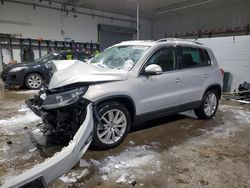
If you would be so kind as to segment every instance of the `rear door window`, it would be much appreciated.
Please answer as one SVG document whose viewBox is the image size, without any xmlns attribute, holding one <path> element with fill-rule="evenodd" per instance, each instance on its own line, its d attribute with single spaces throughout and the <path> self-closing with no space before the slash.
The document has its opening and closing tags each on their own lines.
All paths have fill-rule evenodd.
<svg viewBox="0 0 250 188">
<path fill-rule="evenodd" d="M 197 67 L 201 66 L 201 58 L 199 52 L 197 48 L 187 47 L 182 47 L 182 54 L 181 61 L 182 59 L 181 66 L 183 68 L 188 68 Z"/>
</svg>

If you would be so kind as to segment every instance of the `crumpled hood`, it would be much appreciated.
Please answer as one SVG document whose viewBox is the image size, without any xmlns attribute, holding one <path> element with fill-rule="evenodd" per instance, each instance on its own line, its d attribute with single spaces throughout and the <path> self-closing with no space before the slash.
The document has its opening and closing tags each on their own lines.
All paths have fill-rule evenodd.
<svg viewBox="0 0 250 188">
<path fill-rule="evenodd" d="M 113 81 L 117 81 L 126 80 L 127 78 L 127 72 L 123 70 L 114 70 L 106 68 L 98 67 L 98 66 L 76 60 L 75 60 L 73 64 L 72 65 L 72 60 L 69 64 L 69 66 L 64 66 L 63 70 L 61 67 L 63 62 L 67 64 L 67 61 L 59 62 L 61 61 L 54 62 L 53 61 L 54 65 L 58 71 L 55 72 L 52 77 L 49 84 L 49 89 L 52 89 L 76 83 L 88 83 L 92 82 Z"/>
</svg>

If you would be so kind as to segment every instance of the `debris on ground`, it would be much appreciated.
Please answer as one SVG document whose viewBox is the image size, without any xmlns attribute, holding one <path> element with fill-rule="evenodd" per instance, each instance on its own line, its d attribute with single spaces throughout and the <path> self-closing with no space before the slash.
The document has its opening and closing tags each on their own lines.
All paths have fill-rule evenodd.
<svg viewBox="0 0 250 188">
<path fill-rule="evenodd" d="M 89 173 L 88 169 L 85 169 L 81 170 L 73 170 L 70 172 L 66 174 L 65 174 L 58 179 L 62 181 L 65 183 L 74 183 L 78 181 L 76 180 L 82 179 L 80 178 L 86 177 Z"/>
<path fill-rule="evenodd" d="M 11 142 L 13 141 L 8 140 L 7 139 L 7 144 L 10 145 L 14 144 Z"/>
<path fill-rule="evenodd" d="M 249 83 L 245 81 L 244 83 L 240 84 L 238 88 L 238 92 L 235 91 L 234 93 L 227 96 L 225 96 L 225 98 L 230 100 L 238 102 L 242 104 L 250 104 L 250 83 Z"/>
<path fill-rule="evenodd" d="M 89 167 L 90 165 L 88 162 L 82 159 L 81 159 L 79 163 L 79 167 Z"/>
</svg>

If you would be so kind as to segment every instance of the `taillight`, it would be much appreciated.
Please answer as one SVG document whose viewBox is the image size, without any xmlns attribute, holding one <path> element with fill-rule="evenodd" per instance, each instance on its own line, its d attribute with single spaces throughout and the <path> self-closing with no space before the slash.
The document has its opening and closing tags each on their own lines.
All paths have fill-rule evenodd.
<svg viewBox="0 0 250 188">
<path fill-rule="evenodd" d="M 224 75 L 224 71 L 221 67 L 220 70 L 221 73 L 223 77 Z"/>
</svg>

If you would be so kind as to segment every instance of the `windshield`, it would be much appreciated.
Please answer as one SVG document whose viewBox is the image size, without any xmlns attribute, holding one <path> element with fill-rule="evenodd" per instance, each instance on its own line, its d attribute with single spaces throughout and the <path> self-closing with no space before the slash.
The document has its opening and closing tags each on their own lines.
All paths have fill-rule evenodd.
<svg viewBox="0 0 250 188">
<path fill-rule="evenodd" d="M 92 58 L 89 62 L 94 65 L 97 65 L 104 68 L 117 69 L 122 69 L 128 71 L 135 65 L 149 47 L 150 46 L 133 45 L 130 45 L 126 46 L 114 46 L 107 49 L 95 57 Z"/>
<path fill-rule="evenodd" d="M 52 54 L 48 54 L 36 60 L 35 59 L 35 63 L 45 63 L 51 60 L 55 60 L 55 57 L 59 55 L 56 53 L 50 53 Z"/>
</svg>

